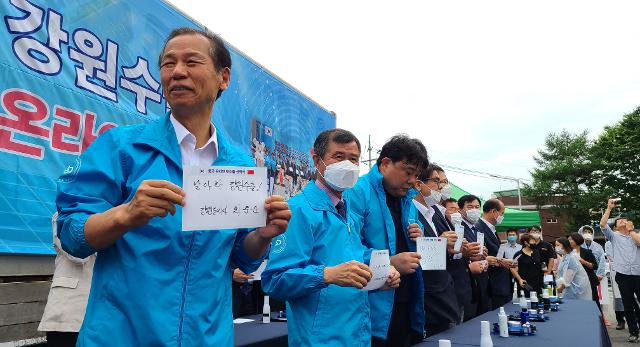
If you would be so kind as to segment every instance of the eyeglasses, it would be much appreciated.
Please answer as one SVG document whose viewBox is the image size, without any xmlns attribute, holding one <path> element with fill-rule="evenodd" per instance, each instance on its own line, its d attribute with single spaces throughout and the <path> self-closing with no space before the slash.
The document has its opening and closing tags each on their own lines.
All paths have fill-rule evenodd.
<svg viewBox="0 0 640 347">
<path fill-rule="evenodd" d="M 445 186 L 449 184 L 448 180 L 441 180 L 438 178 L 430 178 L 426 180 L 429 181 L 431 181 L 435 183 L 436 185 L 441 186 Z"/>
</svg>

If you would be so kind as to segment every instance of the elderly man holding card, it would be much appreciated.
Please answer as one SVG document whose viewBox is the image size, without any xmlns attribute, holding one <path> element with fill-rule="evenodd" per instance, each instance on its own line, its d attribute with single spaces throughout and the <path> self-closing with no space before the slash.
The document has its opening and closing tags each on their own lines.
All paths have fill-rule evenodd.
<svg viewBox="0 0 640 347">
<path fill-rule="evenodd" d="M 417 252 L 415 240 L 423 234 L 416 222 L 418 212 L 412 202 L 416 194 L 413 186 L 421 169 L 428 161 L 427 151 L 421 141 L 404 135 L 395 135 L 383 146 L 376 163 L 367 174 L 359 179 L 357 185 L 347 193 L 356 218 L 357 232 L 361 235 L 364 245 L 371 250 L 388 249 L 391 256 L 391 262 L 401 274 L 401 282 L 399 288 L 394 291 L 369 292 L 372 321 L 372 346 L 407 346 L 424 336 L 424 305 L 422 272 L 420 268 L 420 256 Z"/>
<path fill-rule="evenodd" d="M 381 251 L 374 264 L 373 258 L 369 268 L 364 262 L 365 247 L 361 243 L 360 234 L 354 229 L 350 201 L 343 199 L 343 192 L 356 184 L 359 174 L 360 143 L 351 132 L 341 129 L 329 129 L 318 135 L 311 152 L 318 175 L 316 180 L 306 185 L 302 192 L 292 198 L 289 202 L 293 215 L 286 232 L 274 240 L 267 267 L 261 276 L 264 293 L 287 301 L 288 339 L 290 346 L 369 346 L 371 341 L 370 315 L 367 290 L 393 288 L 399 285 L 400 275 L 389 263 L 388 251 Z M 379 270 L 387 270 L 379 275 Z"/>
<path fill-rule="evenodd" d="M 510 270 L 514 265 L 512 260 L 497 257 L 501 242 L 497 234 L 496 226 L 502 223 L 504 218 L 505 208 L 504 203 L 497 199 L 490 199 L 485 201 L 482 208 L 483 214 L 479 221 L 475 225 L 479 233 L 483 233 L 484 243 L 488 253 L 487 260 L 489 267 L 488 271 L 489 277 L 489 291 L 492 311 L 504 305 L 512 299 L 511 288 Z"/>
<path fill-rule="evenodd" d="M 77 346 L 229 346 L 233 344 L 233 329 L 231 303 L 231 262 L 248 274 L 259 266 L 273 238 L 286 230 L 291 213 L 281 196 L 268 197 L 264 206 L 267 212 L 266 226 L 259 228 L 237 228 L 184 231 L 181 226 L 186 194 L 182 188 L 183 170 L 193 166 L 220 166 L 248 167 L 255 166 L 248 154 L 231 145 L 225 134 L 211 123 L 212 110 L 216 100 L 229 84 L 231 60 L 223 41 L 215 34 L 190 28 L 179 28 L 170 34 L 159 57 L 162 91 L 173 111 L 148 124 L 114 128 L 100 136 L 79 158 L 75 167 L 59 179 L 57 200 L 58 218 L 58 232 L 63 248 L 75 257 L 84 257 L 98 251 L 86 314 Z"/>
</svg>

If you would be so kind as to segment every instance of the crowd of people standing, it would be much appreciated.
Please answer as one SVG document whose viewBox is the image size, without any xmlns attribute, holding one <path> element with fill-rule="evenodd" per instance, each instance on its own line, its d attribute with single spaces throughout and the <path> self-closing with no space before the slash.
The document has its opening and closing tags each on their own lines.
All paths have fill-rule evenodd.
<svg viewBox="0 0 640 347">
<path fill-rule="evenodd" d="M 210 120 L 214 103 L 230 83 L 231 56 L 220 38 L 208 32 L 191 28 L 178 28 L 168 36 L 159 58 L 162 88 L 172 111 L 150 124 L 114 128 L 101 135 L 81 156 L 82 166 L 59 179 L 56 203 L 58 214 L 54 230 L 62 251 L 75 258 L 95 257 L 88 300 L 79 334 L 68 337 L 78 346 L 144 346 L 148 345 L 229 346 L 233 344 L 232 301 L 232 278 L 243 283 L 268 258 L 260 284 L 266 294 L 286 302 L 289 345 L 296 346 L 408 346 L 508 303 L 514 295 L 514 280 L 525 293 L 540 292 L 545 275 L 554 275 L 557 291 L 567 298 L 595 300 L 604 253 L 594 244 L 592 228 L 556 240 L 554 246 L 543 240 L 540 227 L 532 226 L 523 235 L 511 230 L 503 243 L 497 229 L 504 219 L 505 205 L 501 200 L 465 195 L 453 200 L 446 170 L 430 161 L 425 145 L 418 139 L 399 134 L 385 142 L 373 167 L 364 176 L 359 176 L 360 142 L 351 132 L 336 128 L 321 132 L 313 143 L 311 155 L 317 176 L 288 201 L 276 194 L 265 199 L 267 218 L 265 227 L 216 230 L 182 231 L 181 215 L 186 193 L 181 187 L 184 167 L 219 165 L 252 167 L 256 163 L 242 150 L 232 145 Z M 614 205 L 611 200 L 599 226 L 607 239 L 631 341 L 638 341 L 638 317 L 634 311 L 636 297 L 640 297 L 640 235 L 627 218 L 616 218 L 611 227 L 607 224 Z M 416 244 L 418 236 L 446 238 L 445 270 L 422 270 Z M 380 252 L 388 252 L 388 275 L 383 276 L 380 289 L 362 291 L 372 279 L 371 259 Z"/>
</svg>

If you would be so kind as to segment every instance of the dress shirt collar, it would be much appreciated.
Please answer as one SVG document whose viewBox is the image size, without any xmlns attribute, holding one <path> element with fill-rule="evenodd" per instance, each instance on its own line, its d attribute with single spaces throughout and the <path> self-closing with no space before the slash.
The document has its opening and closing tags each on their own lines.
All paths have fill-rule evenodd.
<svg viewBox="0 0 640 347">
<path fill-rule="evenodd" d="M 335 206 L 342 200 L 342 199 L 336 195 L 337 194 L 320 179 L 316 179 L 315 182 L 316 186 L 321 190 L 326 192 L 330 199 L 334 207 Z"/>
<path fill-rule="evenodd" d="M 188 141 L 184 144 L 189 144 L 189 149 L 195 149 L 196 143 L 196 137 L 185 128 L 171 113 L 170 118 L 171 122 L 175 130 L 178 143 L 182 146 L 184 141 Z M 218 151 L 217 135 L 215 126 L 210 122 L 211 136 L 205 144 L 200 149 L 204 148 L 208 146 L 213 146 L 214 153 L 217 153 Z"/>
<path fill-rule="evenodd" d="M 494 233 L 494 234 L 496 233 L 496 229 L 494 225 L 487 221 L 487 220 L 483 218 L 479 219 L 484 222 Z"/>
</svg>

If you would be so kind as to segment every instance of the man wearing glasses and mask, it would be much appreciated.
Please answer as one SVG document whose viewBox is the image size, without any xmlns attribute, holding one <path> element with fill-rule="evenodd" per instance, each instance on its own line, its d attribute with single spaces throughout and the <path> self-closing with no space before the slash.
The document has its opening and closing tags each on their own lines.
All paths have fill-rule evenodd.
<svg viewBox="0 0 640 347">
<path fill-rule="evenodd" d="M 425 310 L 426 324 L 425 329 L 428 336 L 444 331 L 460 322 L 463 311 L 462 307 L 464 301 L 471 297 L 471 285 L 466 263 L 461 252 L 454 254 L 454 245 L 457 239 L 454 229 L 454 225 L 446 218 L 444 208 L 441 204 L 444 188 L 448 186 L 448 181 L 443 169 L 436 164 L 430 163 L 420 174 L 414 186 L 419 194 L 415 197 L 414 203 L 419 212 L 419 221 L 423 224 L 426 237 L 445 237 L 448 241 L 447 270 L 431 270 L 423 272 L 423 277 L 425 284 Z"/>
</svg>

